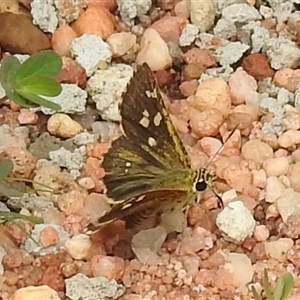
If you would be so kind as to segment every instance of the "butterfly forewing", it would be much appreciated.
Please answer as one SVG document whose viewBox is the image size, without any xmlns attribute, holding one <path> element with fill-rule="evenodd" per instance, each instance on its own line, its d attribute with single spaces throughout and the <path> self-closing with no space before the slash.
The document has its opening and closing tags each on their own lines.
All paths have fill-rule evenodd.
<svg viewBox="0 0 300 300">
<path fill-rule="evenodd" d="M 111 148 L 104 158 L 103 165 L 106 171 L 104 182 L 107 188 L 107 195 L 115 200 L 126 200 L 134 196 L 151 190 L 162 189 L 168 187 L 180 190 L 188 190 L 193 183 L 195 175 L 190 168 L 190 160 L 182 142 L 180 139 L 164 105 L 156 80 L 151 70 L 148 65 L 144 64 L 138 67 L 136 72 L 128 86 L 121 106 L 122 126 L 126 136 L 113 142 Z M 182 173 L 176 180 L 176 173 Z"/>
<path fill-rule="evenodd" d="M 147 64 L 143 64 L 142 66 L 138 66 L 137 71 L 135 75 L 128 86 L 126 94 L 124 95 L 123 102 L 121 107 L 122 125 L 128 139 L 133 142 L 137 142 L 145 149 L 158 159 L 165 167 L 174 168 L 186 167 L 190 168 L 190 159 L 180 138 L 174 126 L 164 105 L 162 97 L 155 78 L 151 70 Z"/>
</svg>

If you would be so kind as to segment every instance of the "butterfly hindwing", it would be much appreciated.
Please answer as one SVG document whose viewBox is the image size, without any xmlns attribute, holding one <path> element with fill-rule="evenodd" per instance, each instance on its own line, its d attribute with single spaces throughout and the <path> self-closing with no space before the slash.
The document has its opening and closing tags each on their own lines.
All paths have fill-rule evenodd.
<svg viewBox="0 0 300 300">
<path fill-rule="evenodd" d="M 146 218 L 153 214 L 161 213 L 161 208 L 168 207 L 169 202 L 176 201 L 182 201 L 185 197 L 187 202 L 190 199 L 186 198 L 187 195 L 185 191 L 177 190 L 167 189 L 165 190 L 156 190 L 150 191 L 144 194 L 137 195 L 124 201 L 120 203 L 115 204 L 110 211 L 103 216 L 99 218 L 97 223 L 103 226 L 108 224 L 116 220 L 121 219 L 126 220 L 128 224 L 132 215 L 135 219 L 140 218 Z"/>
</svg>

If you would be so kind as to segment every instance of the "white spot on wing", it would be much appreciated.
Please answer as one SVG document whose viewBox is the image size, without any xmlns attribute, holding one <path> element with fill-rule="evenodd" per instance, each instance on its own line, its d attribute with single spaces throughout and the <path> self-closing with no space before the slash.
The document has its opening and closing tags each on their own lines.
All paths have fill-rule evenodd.
<svg viewBox="0 0 300 300">
<path fill-rule="evenodd" d="M 132 203 L 128 202 L 130 203 L 127 203 L 122 206 L 122 210 L 129 208 L 132 206 Z"/>
<path fill-rule="evenodd" d="M 153 147 L 157 145 L 157 144 L 156 140 L 152 137 L 149 137 L 148 139 L 148 143 L 150 147 Z"/>
<path fill-rule="evenodd" d="M 154 124 L 154 125 L 158 127 L 160 125 L 162 118 L 162 116 L 160 112 L 157 112 L 157 113 L 154 118 L 153 120 Z"/>
<path fill-rule="evenodd" d="M 149 119 L 147 117 L 143 117 L 140 121 L 139 123 L 143 126 L 143 127 L 148 128 L 148 127 L 150 123 Z"/>
<path fill-rule="evenodd" d="M 135 200 L 135 202 L 139 202 L 143 200 L 143 199 L 147 196 L 143 195 L 139 197 Z"/>
<path fill-rule="evenodd" d="M 131 163 L 130 162 L 126 162 L 125 165 L 127 167 L 131 167 Z"/>
<path fill-rule="evenodd" d="M 142 116 L 146 116 L 144 117 L 149 118 L 150 115 L 149 112 L 145 109 L 142 114 L 144 115 Z"/>
<path fill-rule="evenodd" d="M 145 92 L 147 97 L 150 98 L 157 98 L 157 90 L 155 89 L 152 91 L 147 91 Z"/>
</svg>

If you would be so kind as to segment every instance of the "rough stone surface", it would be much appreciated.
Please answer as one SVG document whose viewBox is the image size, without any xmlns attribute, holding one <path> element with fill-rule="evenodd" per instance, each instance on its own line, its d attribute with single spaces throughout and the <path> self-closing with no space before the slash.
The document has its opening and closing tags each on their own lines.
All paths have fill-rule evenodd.
<svg viewBox="0 0 300 300">
<path fill-rule="evenodd" d="M 43 50 L 50 49 L 51 45 L 49 39 L 43 32 L 33 25 L 31 21 L 27 16 L 23 15 L 18 15 L 11 13 L 7 12 L 0 15 L 0 40 L 2 51 L 6 51 L 13 54 L 20 53 L 24 53 L 33 54 Z"/>
<path fill-rule="evenodd" d="M 117 299 L 125 292 L 125 288 L 120 284 L 119 284 L 114 280 L 109 280 L 104 277 L 89 278 L 84 275 L 79 273 L 71 278 L 65 280 L 66 284 L 66 296 L 72 300 L 78 300 L 82 299 L 87 300 L 96 300 L 94 299 L 102 300 Z"/>
</svg>

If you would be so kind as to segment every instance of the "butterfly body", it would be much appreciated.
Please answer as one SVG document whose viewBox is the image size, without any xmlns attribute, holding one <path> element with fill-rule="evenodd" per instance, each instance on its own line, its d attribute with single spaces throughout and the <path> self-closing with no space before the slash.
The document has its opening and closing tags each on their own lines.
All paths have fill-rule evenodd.
<svg viewBox="0 0 300 300">
<path fill-rule="evenodd" d="M 170 118 L 165 106 L 155 78 L 148 65 L 144 64 L 139 66 L 128 86 L 121 105 L 122 126 L 125 134 L 113 142 L 111 148 L 105 156 L 102 165 L 106 171 L 104 182 L 107 189 L 107 196 L 115 201 L 112 209 L 98 220 L 97 226 L 101 226 L 118 219 L 123 219 L 129 224 L 139 222 L 153 214 L 159 214 L 175 210 L 181 210 L 194 203 L 197 198 L 197 191 L 204 191 L 207 186 L 212 184 L 213 176 L 204 168 L 196 171 L 191 169 L 191 164 L 189 156 Z"/>
</svg>

